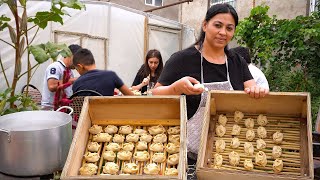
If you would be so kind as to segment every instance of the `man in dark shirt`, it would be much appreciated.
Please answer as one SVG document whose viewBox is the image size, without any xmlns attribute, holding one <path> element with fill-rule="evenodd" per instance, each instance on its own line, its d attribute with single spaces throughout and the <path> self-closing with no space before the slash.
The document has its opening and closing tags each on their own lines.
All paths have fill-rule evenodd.
<svg viewBox="0 0 320 180">
<path fill-rule="evenodd" d="M 134 95 L 129 89 L 117 75 L 115 72 L 111 71 L 104 70 L 100 70 L 96 69 L 95 61 L 93 56 L 90 50 L 86 49 L 81 49 L 74 55 L 73 60 L 73 64 L 78 72 L 81 76 L 75 81 L 72 88 L 74 93 L 81 90 L 93 90 L 105 96 L 113 96 L 115 88 L 119 89 L 122 94 L 127 95 Z M 83 95 L 91 95 L 89 94 L 80 94 Z"/>
</svg>

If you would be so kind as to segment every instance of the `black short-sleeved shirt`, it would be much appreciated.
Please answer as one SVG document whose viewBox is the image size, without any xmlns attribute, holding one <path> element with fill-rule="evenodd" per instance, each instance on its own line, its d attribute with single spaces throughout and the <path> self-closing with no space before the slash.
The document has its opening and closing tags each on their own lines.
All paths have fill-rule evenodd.
<svg viewBox="0 0 320 180">
<path fill-rule="evenodd" d="M 196 79 L 201 83 L 201 59 L 201 55 L 199 51 L 193 46 L 184 50 L 174 53 L 169 59 L 166 63 L 162 72 L 158 80 L 159 83 L 165 86 L 170 85 L 183 77 L 188 76 L 192 77 Z M 226 51 L 228 62 L 230 80 L 234 90 L 244 90 L 244 82 L 253 79 L 252 76 L 244 59 L 239 56 L 231 51 Z M 203 67 L 204 81 L 205 83 L 214 82 L 218 82 L 227 81 L 227 73 L 226 64 L 216 64 L 208 62 L 204 57 L 203 59 Z M 186 95 L 188 120 L 192 117 L 196 111 L 199 105 L 200 101 L 200 95 Z"/>
<path fill-rule="evenodd" d="M 137 73 L 134 80 L 132 84 L 132 86 L 136 86 L 140 84 L 143 80 L 145 78 L 147 78 L 143 76 L 141 72 L 143 70 L 144 66 L 144 64 L 143 64 Z M 143 86 L 140 91 L 142 92 L 140 93 L 143 93 L 147 91 L 147 85 L 145 86 Z M 150 78 L 150 82 L 152 82 L 156 83 L 156 77 L 151 76 Z"/>
<path fill-rule="evenodd" d="M 104 96 L 113 96 L 114 94 L 114 89 L 117 88 L 121 88 L 124 84 L 122 80 L 118 77 L 116 73 L 112 71 L 98 70 L 90 70 L 84 74 L 79 77 L 74 83 L 72 87 L 74 93 L 80 90 L 93 90 L 98 92 Z"/>
</svg>

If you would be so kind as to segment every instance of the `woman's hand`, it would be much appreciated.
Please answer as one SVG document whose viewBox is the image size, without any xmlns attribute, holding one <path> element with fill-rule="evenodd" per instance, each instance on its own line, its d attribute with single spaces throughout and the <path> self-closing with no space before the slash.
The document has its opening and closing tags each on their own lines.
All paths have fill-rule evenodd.
<svg viewBox="0 0 320 180">
<path fill-rule="evenodd" d="M 171 85 L 176 93 L 174 94 L 181 94 L 192 95 L 196 95 L 200 94 L 205 90 L 201 87 L 195 86 L 192 84 L 197 84 L 201 83 L 194 78 L 187 76 L 178 80 Z"/>
<path fill-rule="evenodd" d="M 144 86 L 148 85 L 150 80 L 150 75 L 147 76 L 147 77 L 143 79 L 142 84 Z"/>
<path fill-rule="evenodd" d="M 251 97 L 255 98 L 259 98 L 264 97 L 269 93 L 269 89 L 266 89 L 262 87 L 256 86 L 253 86 L 245 88 L 245 92 L 251 96 Z"/>
</svg>

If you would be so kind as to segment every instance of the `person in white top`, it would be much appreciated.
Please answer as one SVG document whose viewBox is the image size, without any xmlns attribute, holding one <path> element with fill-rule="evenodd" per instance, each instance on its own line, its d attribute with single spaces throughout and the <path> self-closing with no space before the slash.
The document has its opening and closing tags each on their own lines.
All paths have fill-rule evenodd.
<svg viewBox="0 0 320 180">
<path fill-rule="evenodd" d="M 242 47 L 240 46 L 238 47 L 230 49 L 232 50 L 238 54 L 245 59 L 248 65 L 249 70 L 253 77 L 256 82 L 257 85 L 266 89 L 269 89 L 269 85 L 267 80 L 263 72 L 257 67 L 253 64 L 252 65 L 250 54 L 249 48 L 245 47 Z"/>
<path fill-rule="evenodd" d="M 63 76 L 64 72 L 67 68 L 72 68 L 72 58 L 73 56 L 81 47 L 78 45 L 73 44 L 73 45 L 68 46 L 72 53 L 72 56 L 61 59 L 49 65 L 46 69 L 44 80 L 44 85 L 43 87 L 41 105 L 43 110 L 51 110 L 53 109 L 54 97 L 59 85 L 63 84 L 62 83 Z M 64 91 L 69 98 L 72 94 L 72 86 L 69 86 Z M 71 71 L 71 77 L 68 81 L 72 84 L 76 79 L 72 73 Z"/>
</svg>

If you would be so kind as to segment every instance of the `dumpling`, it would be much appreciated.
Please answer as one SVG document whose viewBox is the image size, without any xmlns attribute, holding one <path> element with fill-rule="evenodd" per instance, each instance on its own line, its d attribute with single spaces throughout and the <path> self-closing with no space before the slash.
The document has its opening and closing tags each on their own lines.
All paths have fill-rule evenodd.
<svg viewBox="0 0 320 180">
<path fill-rule="evenodd" d="M 266 148 L 266 143 L 263 139 L 259 139 L 255 142 L 257 143 L 257 148 L 258 150 L 262 150 L 262 149 Z"/>
<path fill-rule="evenodd" d="M 279 144 L 281 144 L 283 140 L 283 134 L 280 132 L 278 131 L 273 134 L 273 139 L 274 143 Z"/>
<path fill-rule="evenodd" d="M 225 126 L 226 126 L 226 124 L 228 120 L 226 116 L 222 114 L 220 116 L 219 114 L 218 122 L 220 125 Z"/>
<path fill-rule="evenodd" d="M 98 125 L 94 125 L 89 128 L 89 132 L 92 134 L 98 134 L 102 132 L 102 127 Z"/>
<path fill-rule="evenodd" d="M 251 118 L 247 118 L 245 121 L 245 125 L 248 129 L 252 129 L 254 126 L 254 120 Z"/>
<path fill-rule="evenodd" d="M 113 134 L 117 133 L 118 129 L 117 126 L 113 125 L 109 125 L 104 129 L 105 131 L 105 132 L 109 134 Z"/>
<path fill-rule="evenodd" d="M 138 141 L 140 142 L 137 142 L 136 147 L 137 150 L 147 150 L 148 148 L 147 142 L 142 141 Z"/>
<path fill-rule="evenodd" d="M 131 142 L 127 143 L 124 143 L 122 147 L 123 150 L 126 151 L 133 151 L 134 147 L 134 144 Z"/>
<path fill-rule="evenodd" d="M 97 152 L 98 151 L 100 147 L 99 143 L 95 142 L 90 142 L 89 144 L 88 142 L 87 149 L 91 152 Z"/>
<path fill-rule="evenodd" d="M 150 150 L 156 152 L 163 152 L 164 147 L 162 143 L 152 143 L 149 147 Z"/>
<path fill-rule="evenodd" d="M 176 143 L 168 143 L 166 146 L 166 151 L 170 154 L 178 153 L 180 149 L 180 144 Z"/>
<path fill-rule="evenodd" d="M 126 141 L 129 142 L 138 142 L 139 138 L 139 134 L 135 134 L 131 133 L 132 134 L 128 134 L 126 137 Z"/>
<path fill-rule="evenodd" d="M 233 137 L 235 138 L 232 138 L 230 145 L 232 149 L 233 148 L 235 149 L 238 148 L 240 146 L 240 142 L 238 138 L 237 137 Z"/>
<path fill-rule="evenodd" d="M 138 172 L 138 168 L 136 164 L 134 163 L 126 163 L 123 168 L 124 169 L 122 169 L 124 173 L 135 174 Z"/>
<path fill-rule="evenodd" d="M 114 151 L 106 151 L 102 153 L 103 160 L 104 159 L 108 161 L 114 161 L 116 157 L 116 155 Z"/>
<path fill-rule="evenodd" d="M 157 134 L 155 137 L 154 135 L 153 142 L 158 143 L 163 143 L 167 142 L 167 138 L 166 134 Z"/>
<path fill-rule="evenodd" d="M 250 130 L 247 130 L 246 135 L 246 139 L 249 141 L 253 141 L 254 137 L 255 139 L 255 134 L 253 130 L 252 129 L 248 129 Z"/>
<path fill-rule="evenodd" d="M 218 154 L 217 152 L 214 156 L 213 168 L 219 169 L 222 165 L 223 161 L 223 159 L 222 155 Z"/>
<path fill-rule="evenodd" d="M 113 162 L 106 162 L 105 166 L 103 168 L 103 173 L 114 175 L 115 175 L 117 174 L 119 170 L 119 166 Z"/>
<path fill-rule="evenodd" d="M 113 138 L 113 142 L 118 143 L 123 143 L 125 138 L 124 136 L 119 134 L 115 134 Z"/>
<path fill-rule="evenodd" d="M 259 126 L 257 130 L 257 134 L 259 138 L 266 138 L 267 136 L 267 131 L 266 130 L 263 126 Z"/>
<path fill-rule="evenodd" d="M 176 143 L 180 143 L 180 135 L 169 135 L 169 142 Z"/>
<path fill-rule="evenodd" d="M 254 147 L 253 147 L 252 143 L 248 142 L 245 142 L 244 145 L 244 152 L 248 155 L 250 156 L 253 155 L 254 151 Z"/>
<path fill-rule="evenodd" d="M 226 133 L 226 128 L 224 126 L 220 125 L 219 124 L 216 128 L 216 132 L 217 136 L 221 137 L 225 135 L 224 134 Z"/>
<path fill-rule="evenodd" d="M 282 171 L 283 167 L 283 161 L 279 159 L 277 159 L 273 162 L 273 166 L 271 167 L 273 167 L 273 171 L 276 173 L 280 173 Z"/>
<path fill-rule="evenodd" d="M 166 168 L 165 173 L 165 175 L 170 176 L 177 176 L 178 174 L 178 170 L 175 168 Z"/>
<path fill-rule="evenodd" d="M 233 125 L 233 126 L 232 130 L 231 135 L 240 135 L 241 129 L 242 128 L 238 125 L 237 124 Z"/>
<path fill-rule="evenodd" d="M 119 131 L 120 134 L 128 134 L 132 133 L 133 127 L 129 125 L 124 125 L 126 126 L 120 126 Z"/>
<path fill-rule="evenodd" d="M 92 163 L 84 163 L 82 167 L 80 167 L 79 171 L 80 175 L 91 175 L 89 176 L 94 175 L 97 173 L 98 167 L 98 166 Z"/>
<path fill-rule="evenodd" d="M 223 139 L 219 139 L 217 140 L 216 140 L 215 144 L 216 148 L 216 152 L 219 153 L 224 151 L 225 149 L 226 144 L 224 140 Z"/>
<path fill-rule="evenodd" d="M 232 151 L 231 153 L 230 151 L 229 157 L 229 161 L 230 165 L 235 166 L 237 166 L 238 165 L 240 161 L 240 157 L 238 153 L 234 151 Z"/>
<path fill-rule="evenodd" d="M 169 165 L 177 165 L 179 162 L 179 154 L 177 153 L 178 154 L 173 154 L 168 156 L 167 163 Z"/>
<path fill-rule="evenodd" d="M 140 141 L 143 141 L 148 143 L 151 142 L 151 141 L 153 137 L 149 134 L 142 134 L 140 137 Z"/>
<path fill-rule="evenodd" d="M 152 157 L 152 161 L 154 162 L 161 163 L 165 161 L 166 159 L 166 155 L 165 157 L 164 153 L 154 153 Z"/>
<path fill-rule="evenodd" d="M 175 135 L 180 134 L 180 126 L 176 126 L 172 127 L 169 127 L 167 131 L 168 134 L 171 135 Z"/>
<path fill-rule="evenodd" d="M 94 153 L 88 152 L 84 155 L 85 160 L 88 162 L 93 162 L 91 163 L 97 162 L 100 158 L 99 154 L 98 153 Z"/>
<path fill-rule="evenodd" d="M 159 174 L 160 170 L 160 168 L 157 164 L 153 163 L 149 164 L 144 167 L 144 173 L 146 174 L 150 174 L 154 175 Z"/>
<path fill-rule="evenodd" d="M 166 132 L 165 128 L 161 125 L 157 125 L 159 126 L 151 126 L 148 130 L 151 135 L 162 134 Z"/>
<path fill-rule="evenodd" d="M 267 117 L 261 114 L 260 114 L 257 119 L 257 123 L 261 126 L 265 126 L 268 122 Z"/>
<path fill-rule="evenodd" d="M 134 159 L 137 161 L 146 161 L 150 159 L 150 155 L 149 155 L 148 151 L 136 151 L 134 154 Z"/>
<path fill-rule="evenodd" d="M 252 170 L 254 166 L 252 162 L 252 159 L 245 159 L 244 162 L 244 166 L 245 170 Z"/>
<path fill-rule="evenodd" d="M 127 161 L 131 160 L 132 154 L 130 151 L 121 151 L 117 153 L 117 158 L 121 160 Z"/>
<path fill-rule="evenodd" d="M 273 146 L 273 148 L 272 155 L 274 159 L 281 157 L 282 153 L 282 148 L 279 146 Z"/>
<path fill-rule="evenodd" d="M 110 151 L 115 151 L 116 152 L 121 150 L 121 146 L 117 143 L 109 143 L 106 147 L 107 150 Z"/>
<path fill-rule="evenodd" d="M 234 120 L 237 124 L 238 123 L 243 119 L 244 115 L 241 111 L 235 111 L 234 116 Z"/>
<path fill-rule="evenodd" d="M 93 141 L 98 142 L 110 142 L 112 138 L 112 136 L 107 133 L 100 133 L 93 136 Z"/>
<path fill-rule="evenodd" d="M 255 158 L 255 162 L 258 166 L 265 167 L 267 163 L 267 159 L 266 155 L 263 151 L 259 151 L 256 155 Z"/>
<path fill-rule="evenodd" d="M 143 134 L 147 134 L 147 131 L 144 129 L 135 129 L 133 133 L 136 134 L 142 135 Z"/>
</svg>

